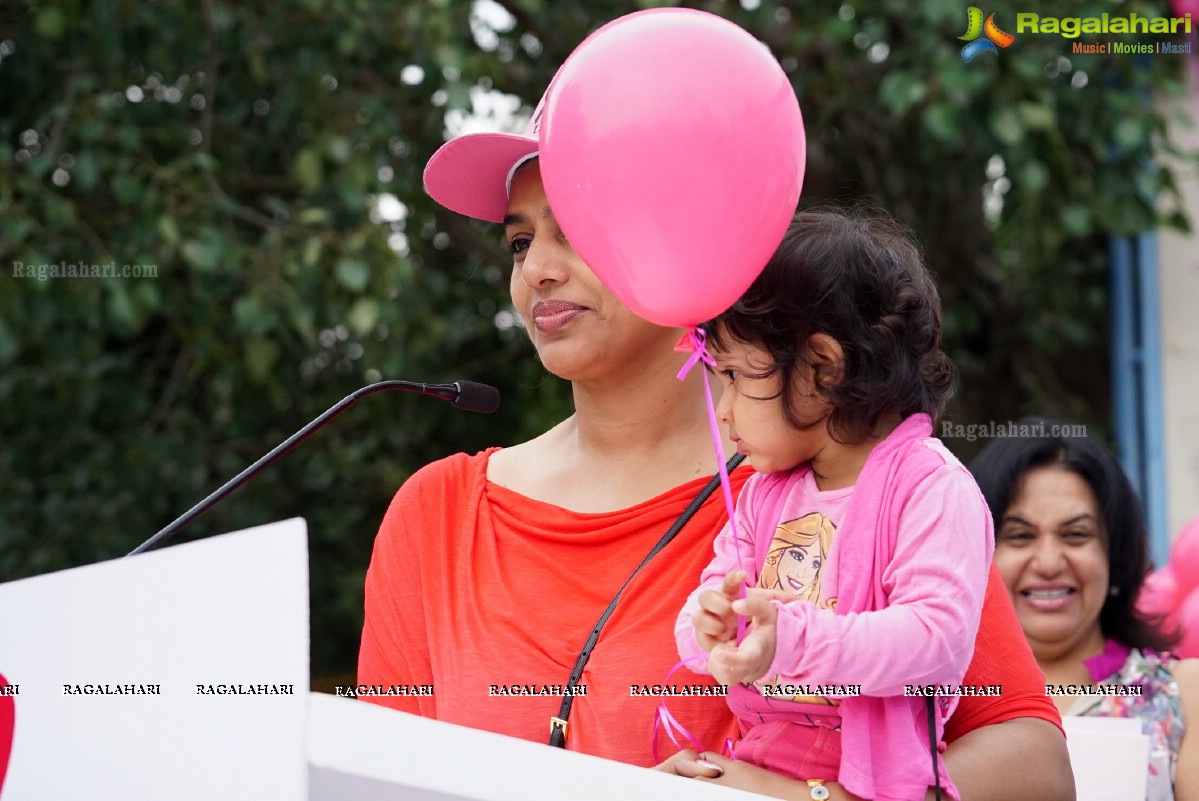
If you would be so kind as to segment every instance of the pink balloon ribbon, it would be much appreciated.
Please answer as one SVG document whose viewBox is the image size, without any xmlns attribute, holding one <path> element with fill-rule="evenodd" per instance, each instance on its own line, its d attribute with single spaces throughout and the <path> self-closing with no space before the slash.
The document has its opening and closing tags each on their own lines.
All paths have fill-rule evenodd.
<svg viewBox="0 0 1199 801">
<path fill-rule="evenodd" d="M 680 751 L 687 749 L 676 736 L 676 732 L 701 754 L 706 750 L 701 742 L 678 721 L 668 709 L 664 699 L 655 711 L 652 745 L 652 756 L 656 764 L 661 762 L 658 748 L 660 727 L 665 733 Z M 665 676 L 663 684 L 667 685 L 671 676 L 690 662 L 706 658 L 706 654 L 697 654 L 676 664 Z M 736 759 L 733 740 L 727 737 L 721 754 L 731 759 Z"/>
<path fill-rule="evenodd" d="M 720 432 L 710 386 L 705 375 L 704 386 L 710 430 L 717 459 L 721 485 L 739 569 L 744 569 L 740 552 L 740 540 L 737 535 L 735 510 Z M 678 721 L 669 710 L 664 697 L 655 712 L 652 745 L 652 752 L 655 763 L 660 762 L 658 754 L 659 732 L 660 727 L 679 750 L 686 750 L 680 739 L 684 739 L 701 754 L 706 750 L 701 742 Z M 706 347 L 706 332 L 697 325 L 686 330 L 674 347 L 675 351 L 691 353 L 676 377 L 682 381 L 698 363 L 702 362 L 708 370 L 714 370 L 716 361 Z M 698 654 L 675 664 L 665 676 L 662 684 L 668 684 L 670 677 L 690 662 L 707 658 L 707 654 Z M 740 643 L 745 635 L 746 623 L 744 616 L 738 616 L 738 626 L 736 642 Z M 722 753 L 729 758 L 735 759 L 732 739 L 726 739 Z M 741 597 L 745 598 L 745 586 L 741 591 Z"/>
<path fill-rule="evenodd" d="M 735 510 L 719 426 L 716 416 L 710 385 L 705 376 L 704 387 L 710 430 L 717 461 L 721 485 L 739 569 L 744 569 L 740 552 L 740 540 L 737 533 Z M 674 351 L 691 353 L 676 377 L 680 380 L 684 379 L 698 362 L 702 361 L 707 368 L 714 370 L 716 363 L 714 358 L 706 347 L 706 331 L 696 326 L 687 330 L 675 345 Z M 738 625 L 738 643 L 744 637 L 744 618 L 740 617 Z"/>
</svg>

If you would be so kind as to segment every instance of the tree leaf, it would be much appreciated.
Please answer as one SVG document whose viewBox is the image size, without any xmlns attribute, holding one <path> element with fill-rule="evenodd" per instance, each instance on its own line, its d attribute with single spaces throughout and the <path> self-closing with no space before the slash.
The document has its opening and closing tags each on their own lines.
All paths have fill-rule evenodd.
<svg viewBox="0 0 1199 801">
<path fill-rule="evenodd" d="M 365 289 L 369 281 L 370 273 L 365 263 L 355 259 L 344 258 L 338 261 L 336 268 L 336 277 L 341 284 L 348 289 L 355 292 L 361 292 Z"/>
</svg>

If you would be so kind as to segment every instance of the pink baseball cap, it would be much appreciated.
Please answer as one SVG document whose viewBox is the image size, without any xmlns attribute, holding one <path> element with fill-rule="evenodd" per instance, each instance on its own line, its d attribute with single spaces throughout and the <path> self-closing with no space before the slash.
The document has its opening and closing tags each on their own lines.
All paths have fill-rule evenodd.
<svg viewBox="0 0 1199 801">
<path fill-rule="evenodd" d="M 540 127 L 545 100 L 544 95 L 535 110 L 523 134 L 489 133 L 466 134 L 452 139 L 437 150 L 427 163 L 423 175 L 425 189 L 434 200 L 449 209 L 469 217 L 497 223 L 503 222 L 507 206 L 511 180 L 517 168 L 537 155 Z"/>
</svg>

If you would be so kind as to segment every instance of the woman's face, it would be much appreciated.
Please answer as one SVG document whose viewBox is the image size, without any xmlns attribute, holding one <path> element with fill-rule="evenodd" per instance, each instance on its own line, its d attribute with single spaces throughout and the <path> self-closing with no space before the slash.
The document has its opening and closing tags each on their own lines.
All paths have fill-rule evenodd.
<svg viewBox="0 0 1199 801">
<path fill-rule="evenodd" d="M 1080 651 L 1101 648 L 1103 640 L 1098 617 L 1108 596 L 1109 572 L 1105 533 L 1096 498 L 1083 477 L 1061 466 L 1045 466 L 1028 471 L 1020 480 L 1013 500 L 998 523 L 995 561 L 1007 587 L 1026 636 L 1038 660 L 1043 662 Z"/>
<path fill-rule="evenodd" d="M 548 370 L 567 380 L 600 378 L 609 373 L 623 371 L 650 352 L 673 356 L 672 347 L 680 332 L 651 324 L 636 316 L 611 294 L 570 246 L 550 209 L 536 158 L 520 167 L 513 179 L 504 227 L 505 237 L 514 258 L 509 290 L 515 307 L 522 318 L 539 357 Z"/>
</svg>

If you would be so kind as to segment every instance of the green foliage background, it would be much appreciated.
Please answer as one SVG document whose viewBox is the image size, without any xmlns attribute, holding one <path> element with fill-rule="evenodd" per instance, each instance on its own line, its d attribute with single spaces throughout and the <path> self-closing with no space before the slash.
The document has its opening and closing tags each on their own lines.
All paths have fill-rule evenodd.
<svg viewBox="0 0 1199 801">
<path fill-rule="evenodd" d="M 361 621 L 361 585 L 376 527 L 394 490 L 416 467 L 449 453 L 520 441 L 570 412 L 567 387 L 541 370 L 518 329 L 495 325 L 508 307 L 499 231 L 437 209 L 420 188 L 423 163 L 446 137 L 445 112 L 471 108 L 473 90 L 493 88 L 535 105 L 554 70 L 589 31 L 616 16 L 654 4 L 611 0 L 583 3 L 513 0 L 483 5 L 447 0 L 290 0 L 261 4 L 211 0 L 16 0 L 0 7 L 0 554 L 0 581 L 120 556 L 344 395 L 381 376 L 433 381 L 469 378 L 498 386 L 504 405 L 495 416 L 468 415 L 419 396 L 381 395 L 364 401 L 195 525 L 181 540 L 297 515 L 309 520 L 313 589 L 313 672 L 327 678 L 352 673 Z M 942 284 L 946 340 L 962 376 L 951 418 L 959 423 L 1010 419 L 1036 409 L 1107 428 L 1106 238 L 1182 221 L 1169 175 L 1154 159 L 1172 148 L 1151 97 L 1179 92 L 1181 59 L 1069 55 L 1068 39 L 1026 35 L 1001 54 L 962 63 L 965 2 L 736 3 L 712 1 L 692 5 L 725 15 L 766 42 L 792 77 L 805 115 L 810 152 L 804 202 L 872 197 L 915 229 Z M 14 277 L 13 265 L 58 262 L 156 265 L 157 279 L 35 280 Z M 1163 14 L 1167 9 L 1143 2 L 1043 2 L 1042 15 Z M 407 208 L 402 220 L 373 221 L 370 214 L 380 193 L 393 193 Z M 1011 31 L 1017 7 L 1003 2 L 985 8 Z M 1004 201 L 997 220 L 984 215 L 984 192 Z"/>
</svg>

